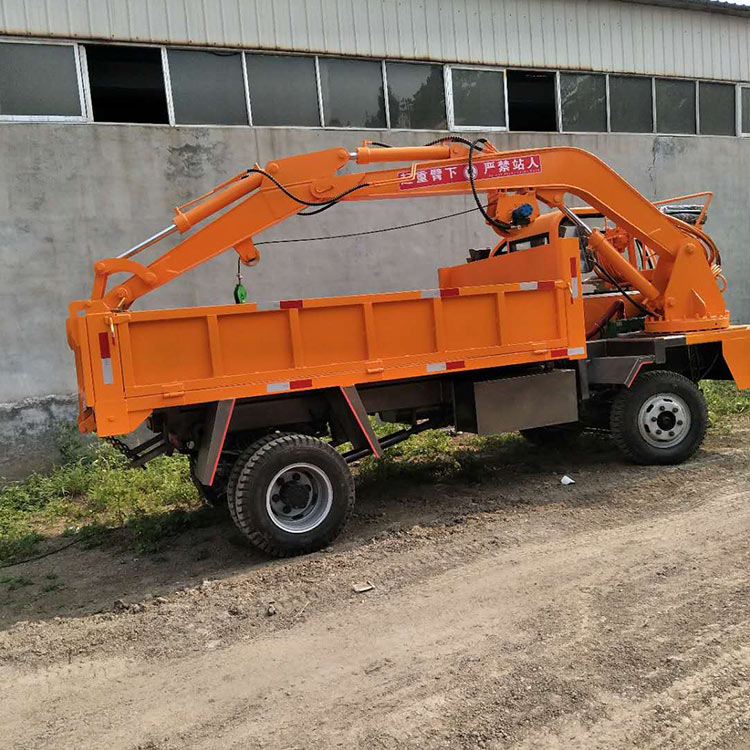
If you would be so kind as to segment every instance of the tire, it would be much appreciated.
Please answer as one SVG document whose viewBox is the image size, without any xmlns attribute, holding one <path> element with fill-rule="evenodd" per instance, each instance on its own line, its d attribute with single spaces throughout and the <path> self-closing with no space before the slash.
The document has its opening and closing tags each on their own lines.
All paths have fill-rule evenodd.
<svg viewBox="0 0 750 750">
<path fill-rule="evenodd" d="M 577 439 L 583 430 L 583 425 L 579 422 L 573 422 L 564 424 L 525 429 L 520 431 L 522 436 L 528 441 L 534 445 L 541 447 L 549 447 L 558 446 L 571 443 Z"/>
<path fill-rule="evenodd" d="M 304 435 L 278 433 L 264 437 L 247 448 L 235 463 L 229 480 L 228 501 L 234 524 L 252 544 L 269 554 L 279 557 L 308 553 L 326 547 L 341 533 L 353 510 L 355 495 L 353 478 L 346 463 L 339 453 L 324 441 Z"/>
<path fill-rule="evenodd" d="M 683 375 L 668 371 L 650 371 L 640 375 L 631 387 L 620 392 L 613 402 L 610 417 L 611 432 L 619 448 L 636 463 L 664 465 L 681 463 L 691 457 L 702 444 L 708 424 L 708 408 L 703 394 L 693 382 Z"/>
</svg>

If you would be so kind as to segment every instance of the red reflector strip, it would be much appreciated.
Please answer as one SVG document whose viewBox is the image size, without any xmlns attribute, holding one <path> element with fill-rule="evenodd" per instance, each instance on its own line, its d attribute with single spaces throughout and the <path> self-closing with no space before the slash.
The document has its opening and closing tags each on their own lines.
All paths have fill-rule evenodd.
<svg viewBox="0 0 750 750">
<path fill-rule="evenodd" d="M 107 332 L 99 333 L 99 340 L 100 354 L 102 359 L 110 359 L 111 355 L 109 338 L 109 334 Z"/>
<path fill-rule="evenodd" d="M 459 288 L 446 288 L 444 289 L 440 289 L 440 297 L 442 298 L 459 296 Z"/>
<path fill-rule="evenodd" d="M 301 309 L 303 306 L 303 300 L 283 300 L 279 302 L 279 309 Z"/>
<path fill-rule="evenodd" d="M 555 287 L 555 281 L 542 281 L 537 283 L 537 290 L 553 290 Z"/>
<path fill-rule="evenodd" d="M 312 379 L 299 379 L 301 380 L 290 381 L 289 386 L 291 390 L 299 389 L 312 388 Z"/>
<path fill-rule="evenodd" d="M 571 257 L 570 260 L 571 276 L 576 279 L 577 273 L 577 260 L 575 257 Z"/>
<path fill-rule="evenodd" d="M 458 360 L 454 361 L 446 362 L 446 370 L 455 370 L 464 368 L 466 365 L 464 360 Z"/>
<path fill-rule="evenodd" d="M 551 350 L 551 355 L 553 358 L 556 357 L 562 357 L 567 356 L 568 352 L 568 348 L 562 348 L 558 349 L 555 349 Z"/>
</svg>

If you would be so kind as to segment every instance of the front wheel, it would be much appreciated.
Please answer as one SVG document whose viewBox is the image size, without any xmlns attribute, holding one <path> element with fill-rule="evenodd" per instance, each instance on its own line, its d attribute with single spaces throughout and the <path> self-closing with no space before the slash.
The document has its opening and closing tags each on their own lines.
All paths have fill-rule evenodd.
<svg viewBox="0 0 750 750">
<path fill-rule="evenodd" d="M 325 442 L 304 434 L 270 435 L 257 442 L 240 456 L 232 472 L 229 501 L 233 520 L 241 532 L 256 546 L 268 553 L 280 557 L 315 551 L 327 545 L 341 533 L 351 513 L 354 503 L 354 482 L 348 467 L 341 455 Z"/>
<path fill-rule="evenodd" d="M 690 458 L 698 449 L 703 441 L 708 423 L 708 408 L 702 392 L 691 380 L 677 373 L 666 371 L 652 371 L 641 374 L 631 387 L 620 392 L 613 402 L 610 418 L 612 435 L 620 448 L 638 464 L 678 464 Z"/>
</svg>

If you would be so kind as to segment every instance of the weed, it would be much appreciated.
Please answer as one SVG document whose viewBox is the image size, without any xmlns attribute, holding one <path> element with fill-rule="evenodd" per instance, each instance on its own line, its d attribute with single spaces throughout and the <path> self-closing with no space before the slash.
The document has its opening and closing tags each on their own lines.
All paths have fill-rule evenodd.
<svg viewBox="0 0 750 750">
<path fill-rule="evenodd" d="M 708 403 L 710 423 L 712 427 L 718 427 L 724 430 L 731 429 L 731 416 L 750 414 L 750 390 L 739 391 L 733 382 L 721 381 L 702 381 L 701 387 Z"/>
<path fill-rule="evenodd" d="M 149 463 L 145 469 L 129 469 L 125 458 L 107 444 L 81 441 L 74 438 L 70 430 L 62 429 L 58 435 L 58 448 L 67 461 L 47 474 L 35 474 L 23 481 L 9 484 L 0 490 L 0 561 L 22 558 L 28 555 L 45 535 L 56 534 L 69 537 L 79 537 L 83 548 L 99 545 L 111 535 L 113 529 L 125 527 L 137 551 L 155 549 L 159 538 L 183 529 L 192 522 L 192 514 L 202 506 L 190 477 L 187 458 L 183 456 L 161 457 Z"/>
<path fill-rule="evenodd" d="M 0 584 L 4 585 L 9 592 L 25 587 L 33 585 L 34 581 L 23 577 L 20 576 L 16 577 L 8 577 L 0 578 Z"/>
</svg>

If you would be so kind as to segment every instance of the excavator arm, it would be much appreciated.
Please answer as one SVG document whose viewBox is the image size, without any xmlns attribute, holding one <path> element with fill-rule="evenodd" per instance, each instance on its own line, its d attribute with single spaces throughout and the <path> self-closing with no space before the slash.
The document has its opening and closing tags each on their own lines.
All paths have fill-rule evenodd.
<svg viewBox="0 0 750 750">
<path fill-rule="evenodd" d="M 129 308 L 138 298 L 233 247 L 248 266 L 260 259 L 252 239 L 263 231 L 304 210 L 325 210 L 338 202 L 464 194 L 487 195 L 489 209 L 482 210 L 494 230 L 511 237 L 519 221 L 529 222 L 539 215 L 539 202 L 562 211 L 576 223 L 583 224 L 565 204 L 565 194 L 572 194 L 610 218 L 620 230 L 644 244 L 657 258 L 656 268 L 648 272 L 638 269 L 600 231 L 587 229 L 589 249 L 629 287 L 640 292 L 642 303 L 651 313 L 646 328 L 661 333 L 726 328 L 730 320 L 699 230 L 664 214 L 601 160 L 581 149 L 561 147 L 499 152 L 485 140 L 480 145 L 450 142 L 418 147 L 375 148 L 366 144 L 352 152 L 337 148 L 275 160 L 262 169 L 257 165 L 176 211 L 172 226 L 118 257 L 96 262 L 92 297 L 113 310 Z M 223 209 L 227 210 L 145 267 L 130 258 L 137 253 L 176 231 L 184 234 Z M 351 161 L 364 165 L 378 163 L 411 163 L 395 168 L 338 174 Z M 122 271 L 133 274 L 107 292 L 108 276 Z"/>
</svg>

